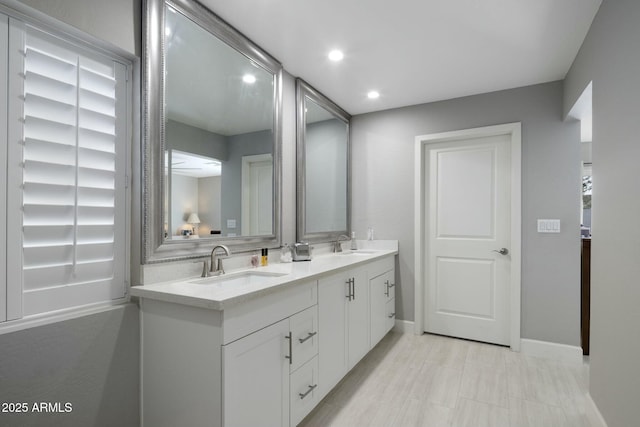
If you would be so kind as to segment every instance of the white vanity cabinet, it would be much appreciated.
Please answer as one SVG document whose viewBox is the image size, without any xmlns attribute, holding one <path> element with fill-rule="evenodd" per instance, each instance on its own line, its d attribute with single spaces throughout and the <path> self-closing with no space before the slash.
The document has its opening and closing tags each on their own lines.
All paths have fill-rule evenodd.
<svg viewBox="0 0 640 427">
<path fill-rule="evenodd" d="M 324 397 L 342 378 L 369 350 L 369 297 L 366 267 L 359 267 L 321 278 L 318 283 L 319 331 L 320 339 L 319 366 L 321 379 L 320 388 L 320 397 Z"/>
<path fill-rule="evenodd" d="M 256 427 L 295 427 L 394 325 L 395 299 L 395 262 L 396 247 L 374 255 L 369 252 L 332 255 L 307 263 L 271 267 L 273 271 L 260 270 L 264 277 L 277 277 L 272 288 L 237 281 L 229 274 L 229 285 L 203 284 L 193 279 L 132 288 L 131 294 L 140 298 L 141 318 L 142 427 Z"/>
<path fill-rule="evenodd" d="M 317 281 L 313 280 L 237 304 L 222 311 L 146 298 L 141 301 L 142 359 L 142 425 L 146 427 L 204 426 L 251 427 L 257 426 L 290 427 L 290 408 L 299 422 L 317 402 L 317 368 L 313 368 L 318 358 Z M 311 386 L 311 391 L 300 399 L 299 390 L 304 394 Z"/>
<path fill-rule="evenodd" d="M 371 349 L 392 329 L 395 323 L 395 267 L 393 258 L 388 258 L 372 263 L 369 271 L 370 303 L 371 304 L 370 313 L 371 343 Z"/>
<path fill-rule="evenodd" d="M 317 365 L 318 339 L 317 304 L 278 322 L 223 346 L 222 355 L 223 377 L 223 426 L 296 426 L 318 402 L 318 369 Z"/>
</svg>

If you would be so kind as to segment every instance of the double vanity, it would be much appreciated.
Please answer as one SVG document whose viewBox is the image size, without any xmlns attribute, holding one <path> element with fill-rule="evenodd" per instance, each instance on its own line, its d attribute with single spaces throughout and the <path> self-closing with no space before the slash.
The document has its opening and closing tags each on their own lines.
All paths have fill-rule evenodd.
<svg viewBox="0 0 640 427">
<path fill-rule="evenodd" d="M 131 294 L 141 299 L 142 359 L 142 426 L 296 426 L 320 401 L 395 324 L 395 269 L 396 241 L 376 241 L 365 249 L 320 255 L 307 262 L 273 264 L 269 266 L 229 272 L 220 276 L 204 278 L 196 277 L 131 288 Z"/>
<path fill-rule="evenodd" d="M 302 79 L 285 73 L 281 63 L 196 0 L 146 0 L 143 48 L 143 149 L 142 286 L 132 286 L 130 294 L 140 299 L 142 352 L 142 425 L 147 427 L 178 426 L 272 427 L 297 425 L 319 402 L 395 324 L 395 241 L 362 241 L 358 250 L 329 254 L 330 241 L 337 245 L 343 235 L 351 236 L 350 115 Z M 220 247 L 237 255 L 227 261 L 237 265 L 215 277 L 193 277 L 161 283 L 149 279 L 148 271 L 157 276 L 199 264 Z M 250 255 L 267 248 L 272 255 L 283 248 L 282 235 L 294 236 L 297 242 L 316 245 L 318 249 L 312 260 L 250 268 Z M 283 117 L 285 100 L 295 100 L 296 141 L 283 133 Z M 295 190 L 282 187 L 284 171 L 296 178 Z M 296 160 L 283 155 L 283 146 L 295 144 Z M 284 211 L 295 199 L 296 212 Z"/>
</svg>

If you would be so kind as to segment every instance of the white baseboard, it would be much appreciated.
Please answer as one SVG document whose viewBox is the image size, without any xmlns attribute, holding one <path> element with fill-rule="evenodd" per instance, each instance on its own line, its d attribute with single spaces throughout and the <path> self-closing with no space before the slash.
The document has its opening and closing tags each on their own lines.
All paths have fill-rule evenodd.
<svg viewBox="0 0 640 427">
<path fill-rule="evenodd" d="M 394 329 L 396 332 L 405 333 L 414 333 L 414 322 L 412 321 L 400 320 L 396 319 L 395 322 Z"/>
<path fill-rule="evenodd" d="M 587 418 L 593 427 L 608 427 L 606 422 L 603 417 L 592 398 L 590 394 L 591 393 L 587 393 L 586 404 L 586 412 Z"/>
<path fill-rule="evenodd" d="M 580 347 L 528 339 L 521 339 L 521 353 L 531 356 L 571 363 L 582 363 L 583 359 L 583 352 Z"/>
</svg>

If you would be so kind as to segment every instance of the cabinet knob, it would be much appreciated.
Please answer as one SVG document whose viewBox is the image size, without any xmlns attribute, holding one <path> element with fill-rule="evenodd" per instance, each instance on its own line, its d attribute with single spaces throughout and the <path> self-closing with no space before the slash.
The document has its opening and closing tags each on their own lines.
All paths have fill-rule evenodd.
<svg viewBox="0 0 640 427">
<path fill-rule="evenodd" d="M 392 313 L 387 317 L 390 318 L 394 318 L 396 314 L 395 312 L 393 313 Z"/>
</svg>

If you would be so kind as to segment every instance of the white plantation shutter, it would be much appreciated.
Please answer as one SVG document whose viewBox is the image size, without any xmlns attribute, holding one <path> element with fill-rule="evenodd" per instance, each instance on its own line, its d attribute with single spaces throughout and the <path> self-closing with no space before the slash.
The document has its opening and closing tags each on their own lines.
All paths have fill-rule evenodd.
<svg viewBox="0 0 640 427">
<path fill-rule="evenodd" d="M 125 295 L 126 242 L 126 197 L 125 182 L 126 160 L 126 67 L 110 58 L 100 56 L 23 24 L 12 21 L 10 55 L 10 86 L 14 92 L 9 106 L 14 112 L 10 126 L 21 128 L 9 135 L 9 172 L 16 185 L 9 195 L 9 210 L 21 226 L 13 228 L 20 251 L 14 251 L 12 265 L 20 265 L 16 278 L 22 283 L 21 292 L 13 292 L 14 299 L 22 298 L 22 313 L 14 312 L 10 318 L 21 317 L 120 298 Z"/>
<path fill-rule="evenodd" d="M 6 230 L 6 184 L 0 180 L 0 322 L 6 321 L 7 311 L 7 294 L 6 281 L 7 277 L 6 270 Z M 7 66 L 6 62 L 0 66 L 0 129 L 7 130 L 7 101 L 8 97 L 7 90 Z M 0 58 L 8 58 L 8 16 L 0 13 Z M 0 132 L 0 172 L 5 178 L 7 166 L 7 131 Z"/>
</svg>

